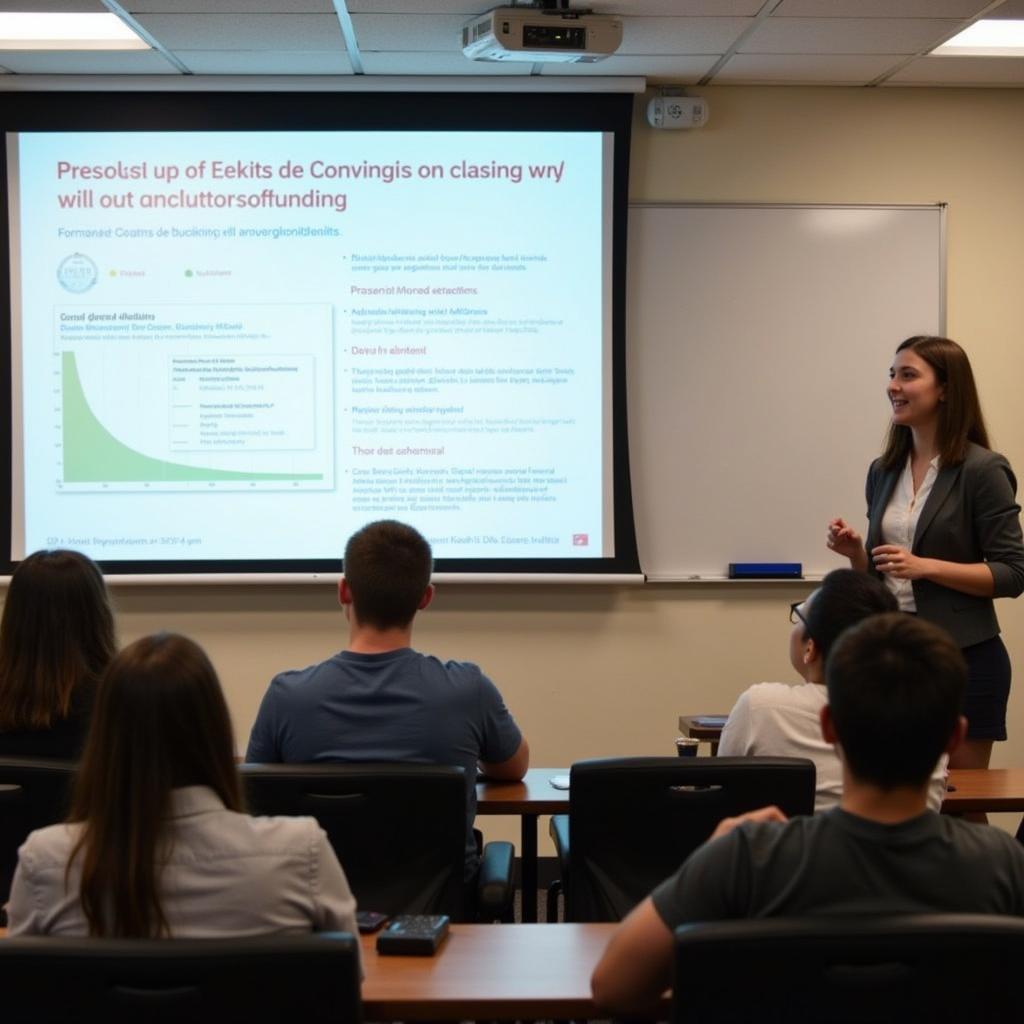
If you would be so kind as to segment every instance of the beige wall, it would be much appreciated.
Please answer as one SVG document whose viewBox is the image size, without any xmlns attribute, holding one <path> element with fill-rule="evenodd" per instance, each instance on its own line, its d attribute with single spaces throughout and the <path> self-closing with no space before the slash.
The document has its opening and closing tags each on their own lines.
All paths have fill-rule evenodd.
<svg viewBox="0 0 1024 1024">
<path fill-rule="evenodd" d="M 1019 395 L 1024 374 L 1024 184 L 1024 90 L 718 88 L 706 90 L 711 115 L 708 128 L 690 132 L 655 132 L 647 127 L 638 102 L 631 171 L 632 200 L 800 201 L 830 203 L 948 203 L 948 327 L 971 352 L 995 443 L 1024 474 L 1024 426 Z M 421 620 L 416 645 L 439 655 L 477 660 L 499 684 L 530 740 L 536 766 L 555 766 L 588 756 L 670 753 L 680 712 L 728 710 L 736 694 L 753 680 L 791 678 L 786 655 L 787 604 L 806 593 L 806 584 L 717 585 L 653 585 L 641 588 L 498 586 L 448 587 Z M 122 641 L 162 627 L 191 634 L 207 647 L 224 679 L 241 749 L 268 678 L 274 671 L 319 660 L 343 644 L 343 622 L 330 588 L 121 588 L 116 593 Z M 1010 702 L 1010 742 L 997 746 L 994 764 L 1024 764 L 1024 681 Z M 1024 602 L 1000 604 L 1010 654 L 1024 675 Z M 488 836 L 514 838 L 512 823 L 488 819 Z M 842 365 L 833 378 L 820 381 L 821 388 L 842 388 Z M 723 413 L 728 416 L 728 381 L 722 381 Z M 849 467 L 860 476 L 872 452 L 865 452 L 863 464 Z"/>
</svg>

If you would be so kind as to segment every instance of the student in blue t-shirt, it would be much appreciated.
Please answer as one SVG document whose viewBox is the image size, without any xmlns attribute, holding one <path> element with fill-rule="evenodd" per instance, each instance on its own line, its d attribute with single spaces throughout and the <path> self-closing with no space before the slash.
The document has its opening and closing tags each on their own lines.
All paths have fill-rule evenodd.
<svg viewBox="0 0 1024 1024">
<path fill-rule="evenodd" d="M 472 663 L 440 660 L 411 649 L 413 618 L 433 600 L 432 555 L 428 542 L 413 528 L 395 521 L 377 521 L 366 526 L 350 537 L 344 553 L 344 576 L 339 585 L 339 599 L 350 626 L 348 647 L 320 664 L 276 675 L 263 699 L 249 739 L 246 761 L 261 763 L 358 762 L 402 761 L 464 766 L 469 790 L 465 877 L 472 879 L 478 866 L 472 827 L 476 807 L 475 786 L 478 768 L 491 779 L 519 780 L 529 764 L 529 748 L 495 685 Z"/>
</svg>

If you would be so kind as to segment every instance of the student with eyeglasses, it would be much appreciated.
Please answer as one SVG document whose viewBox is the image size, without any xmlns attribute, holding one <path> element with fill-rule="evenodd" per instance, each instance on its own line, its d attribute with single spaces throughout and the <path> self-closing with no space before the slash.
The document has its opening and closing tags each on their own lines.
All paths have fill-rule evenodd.
<svg viewBox="0 0 1024 1024">
<path fill-rule="evenodd" d="M 898 610 L 896 599 L 882 582 L 864 573 L 844 569 L 832 571 L 806 600 L 790 605 L 790 620 L 794 625 L 789 638 L 790 663 L 804 681 L 796 686 L 774 681 L 756 684 L 740 695 L 721 733 L 718 756 L 776 756 L 805 757 L 815 762 L 817 773 L 815 811 L 822 811 L 838 804 L 842 795 L 842 775 L 840 762 L 832 745 L 823 739 L 819 721 L 821 709 L 827 702 L 825 683 L 825 662 L 834 643 L 845 630 L 873 614 Z M 944 798 L 947 758 L 944 753 L 935 766 L 928 794 L 928 807 L 938 811 Z"/>
</svg>

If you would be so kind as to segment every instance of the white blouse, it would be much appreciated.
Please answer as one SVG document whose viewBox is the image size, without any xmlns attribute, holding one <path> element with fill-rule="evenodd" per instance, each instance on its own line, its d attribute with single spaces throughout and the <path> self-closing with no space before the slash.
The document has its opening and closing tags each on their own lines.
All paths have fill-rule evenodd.
<svg viewBox="0 0 1024 1024">
<path fill-rule="evenodd" d="M 939 456 L 933 458 L 918 491 L 914 493 L 911 459 L 909 455 L 906 465 L 897 482 L 882 518 L 880 533 L 883 544 L 896 545 L 910 552 L 921 511 L 926 503 L 937 477 L 939 466 Z M 897 599 L 901 611 L 916 612 L 916 604 L 911 580 L 897 578 L 889 574 L 883 574 L 884 581 Z"/>
</svg>

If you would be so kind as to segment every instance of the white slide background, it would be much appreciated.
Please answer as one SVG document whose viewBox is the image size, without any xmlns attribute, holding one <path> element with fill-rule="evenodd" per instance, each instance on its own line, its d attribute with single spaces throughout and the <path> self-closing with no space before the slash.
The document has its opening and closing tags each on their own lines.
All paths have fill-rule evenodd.
<svg viewBox="0 0 1024 1024">
<path fill-rule="evenodd" d="M 12 238 L 17 334 L 15 401 L 24 448 L 22 551 L 63 544 L 107 560 L 333 559 L 347 533 L 371 519 L 396 516 L 421 528 L 441 558 L 598 557 L 611 555 L 608 387 L 610 339 L 607 309 L 610 138 L 600 133 L 96 133 L 23 133 L 9 144 L 9 166 L 17 171 Z"/>
</svg>

